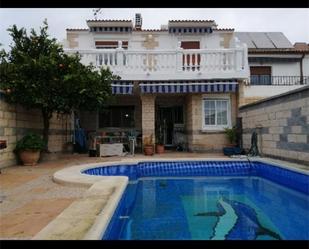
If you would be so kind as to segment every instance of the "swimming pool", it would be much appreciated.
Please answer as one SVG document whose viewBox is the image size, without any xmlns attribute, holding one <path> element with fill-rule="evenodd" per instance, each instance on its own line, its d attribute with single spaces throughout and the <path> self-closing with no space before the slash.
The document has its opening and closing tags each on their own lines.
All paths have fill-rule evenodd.
<svg viewBox="0 0 309 249">
<path fill-rule="evenodd" d="M 128 176 L 130 181 L 106 230 L 102 239 L 141 240 L 162 240 L 166 239 L 205 240 L 248 240 L 309 239 L 309 198 L 309 175 L 260 162 L 238 161 L 184 161 L 170 162 L 141 162 L 136 165 L 119 165 L 91 168 L 83 171 L 84 174 L 97 175 L 121 175 Z"/>
</svg>

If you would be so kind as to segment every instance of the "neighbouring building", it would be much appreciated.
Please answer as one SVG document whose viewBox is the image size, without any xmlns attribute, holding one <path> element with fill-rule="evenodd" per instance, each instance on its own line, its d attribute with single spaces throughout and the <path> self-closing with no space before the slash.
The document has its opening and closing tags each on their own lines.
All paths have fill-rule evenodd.
<svg viewBox="0 0 309 249">
<path fill-rule="evenodd" d="M 92 63 L 97 67 L 108 67 L 116 74 L 120 76 L 121 80 L 113 83 L 112 87 L 116 101 L 110 105 L 106 112 L 84 112 L 79 114 L 80 124 L 86 130 L 87 134 L 106 135 L 113 137 L 126 137 L 130 133 L 134 133 L 137 138 L 138 147 L 142 146 L 143 138 L 152 135 L 155 139 L 161 130 L 165 146 L 179 146 L 190 151 L 222 151 L 222 147 L 228 142 L 224 133 L 224 127 L 231 127 L 236 124 L 239 101 L 238 88 L 247 82 L 249 77 L 249 70 L 246 44 L 236 39 L 234 29 L 226 28 L 219 28 L 214 20 L 172 20 L 158 29 L 149 30 L 142 28 L 142 18 L 137 13 L 134 24 L 132 20 L 87 20 L 88 29 L 67 29 L 67 38 L 65 42 L 65 50 L 67 54 L 78 53 L 82 55 L 82 62 L 86 64 Z"/>
<path fill-rule="evenodd" d="M 284 93 L 301 87 L 309 83 L 309 44 L 303 43 L 295 43 L 293 47 L 292 43 L 280 32 L 235 32 L 235 34 L 241 42 L 247 43 L 248 49 L 248 58 L 250 70 L 250 81 L 245 85 L 241 85 L 240 91 L 240 105 L 244 105 L 250 103 L 269 97 Z"/>
</svg>

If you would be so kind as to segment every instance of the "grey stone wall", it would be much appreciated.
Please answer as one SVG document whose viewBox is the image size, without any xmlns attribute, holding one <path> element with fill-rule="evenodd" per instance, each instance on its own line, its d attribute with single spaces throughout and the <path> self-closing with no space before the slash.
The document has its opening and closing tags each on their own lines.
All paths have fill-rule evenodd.
<svg viewBox="0 0 309 249">
<path fill-rule="evenodd" d="M 269 98 L 250 104 L 240 107 L 239 112 L 239 116 L 242 117 L 243 131 L 243 145 L 245 149 L 249 149 L 251 144 L 251 134 L 255 129 L 258 133 L 258 144 L 261 155 L 287 160 L 304 164 L 309 166 L 309 86 L 305 86 L 305 87 Z"/>
</svg>

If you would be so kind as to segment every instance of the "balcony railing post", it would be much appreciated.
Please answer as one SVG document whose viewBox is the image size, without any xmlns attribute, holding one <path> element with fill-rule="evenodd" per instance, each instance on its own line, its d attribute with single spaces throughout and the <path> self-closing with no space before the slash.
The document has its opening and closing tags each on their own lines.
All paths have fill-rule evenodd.
<svg viewBox="0 0 309 249">
<path fill-rule="evenodd" d="M 116 58 L 117 62 L 116 63 L 116 67 L 118 72 L 122 72 L 123 71 L 124 63 L 124 49 L 122 47 L 122 41 L 118 41 L 118 47 L 116 49 Z"/>
<path fill-rule="evenodd" d="M 181 46 L 181 42 L 178 42 L 178 45 L 176 51 L 176 67 L 178 72 L 181 72 L 183 67 L 183 48 Z"/>
<path fill-rule="evenodd" d="M 301 79 L 303 79 L 303 84 L 307 84 L 308 78 L 309 77 L 303 76 L 305 77 L 297 76 L 272 76 L 268 75 L 264 74 L 266 75 L 251 75 L 250 77 L 250 81 L 251 85 L 264 85 L 283 86 L 287 86 L 300 85 Z"/>
<path fill-rule="evenodd" d="M 172 50 L 127 50 L 122 48 L 122 43 L 120 40 L 116 49 L 90 49 L 79 50 L 83 57 L 83 63 L 88 64 L 91 62 L 97 65 L 97 67 L 110 67 L 111 70 L 122 77 L 133 78 L 135 74 L 142 79 L 149 69 L 152 73 L 150 78 L 157 79 L 171 77 L 174 73 L 177 78 L 191 79 L 195 77 L 200 78 L 202 74 L 209 78 L 221 76 L 222 71 L 228 71 L 229 75 L 235 74 L 235 78 L 239 75 L 243 77 L 249 75 L 247 55 L 247 48 L 242 44 L 238 42 L 235 48 L 229 49 L 199 49 L 186 50 L 181 47 L 181 42 L 179 42 L 177 47 Z M 66 53 L 72 53 L 75 51 L 67 50 Z"/>
</svg>

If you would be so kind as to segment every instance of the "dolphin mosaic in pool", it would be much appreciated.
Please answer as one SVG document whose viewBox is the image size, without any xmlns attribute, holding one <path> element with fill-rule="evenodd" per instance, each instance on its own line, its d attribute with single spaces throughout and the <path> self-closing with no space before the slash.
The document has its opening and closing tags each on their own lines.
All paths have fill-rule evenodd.
<svg viewBox="0 0 309 249">
<path fill-rule="evenodd" d="M 223 198 L 219 200 L 217 205 L 219 210 L 218 211 L 198 213 L 194 216 L 214 216 L 218 218 L 218 222 L 214 228 L 214 234 L 210 239 L 214 240 L 225 239 L 238 239 L 242 237 L 245 237 L 251 240 L 256 240 L 258 236 L 269 236 L 275 239 L 281 240 L 281 236 L 275 232 L 261 225 L 261 224 L 254 209 L 248 205 L 237 201 L 230 200 L 226 198 Z M 249 224 L 252 229 L 248 230 L 243 230 L 244 224 Z M 222 228 L 219 228 L 219 224 L 226 229 L 226 234 L 222 234 Z M 216 230 L 220 231 L 220 235 L 217 234 Z M 246 234 L 240 234 L 244 232 Z"/>
</svg>

